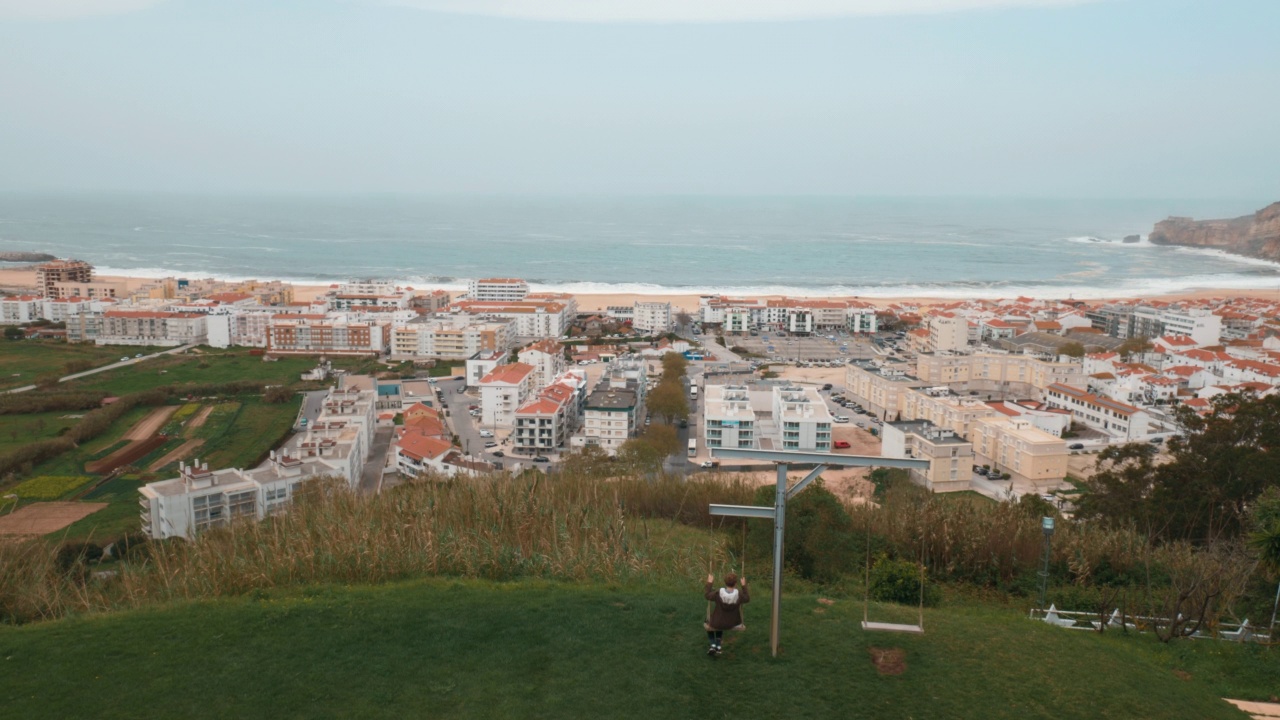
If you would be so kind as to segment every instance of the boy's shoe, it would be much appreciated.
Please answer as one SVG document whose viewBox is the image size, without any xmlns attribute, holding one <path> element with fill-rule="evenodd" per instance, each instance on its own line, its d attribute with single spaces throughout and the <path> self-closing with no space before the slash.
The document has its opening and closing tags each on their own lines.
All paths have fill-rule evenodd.
<svg viewBox="0 0 1280 720">
<path fill-rule="evenodd" d="M 708 648 L 707 654 L 710 656 L 715 656 L 719 654 L 716 646 L 712 645 Z"/>
<path fill-rule="evenodd" d="M 716 656 L 720 656 L 722 652 L 722 650 L 721 646 L 717 645 L 718 646 L 714 646 L 714 655 Z"/>
</svg>

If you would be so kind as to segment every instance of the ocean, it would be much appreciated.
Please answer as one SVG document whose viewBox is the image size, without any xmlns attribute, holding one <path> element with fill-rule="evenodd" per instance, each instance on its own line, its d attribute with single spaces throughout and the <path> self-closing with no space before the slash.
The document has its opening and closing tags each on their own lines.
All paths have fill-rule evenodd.
<svg viewBox="0 0 1280 720">
<path fill-rule="evenodd" d="M 1280 265 L 1207 250 L 1151 246 L 1144 238 L 1155 222 L 1171 214 L 1202 218 L 1239 216 L 1266 204 L 1267 200 L 1063 200 L 956 198 L 721 197 L 217 197 L 94 195 L 0 195 L 0 250 L 43 252 L 90 261 L 105 275 L 281 279 L 326 284 L 350 278 L 392 278 L 411 285 L 463 288 L 468 277 L 523 276 L 537 289 L 585 293 L 692 293 L 824 295 L 883 297 L 919 295 L 954 298 L 1027 296 L 1077 298 L 1173 293 L 1203 288 L 1280 289 Z M 1139 243 L 1122 243 L 1124 236 L 1142 235 Z"/>
</svg>

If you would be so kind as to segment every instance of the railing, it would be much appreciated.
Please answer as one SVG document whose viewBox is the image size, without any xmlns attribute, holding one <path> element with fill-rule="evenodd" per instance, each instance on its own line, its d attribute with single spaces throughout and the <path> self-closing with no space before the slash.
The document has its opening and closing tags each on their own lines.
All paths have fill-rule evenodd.
<svg viewBox="0 0 1280 720">
<path fill-rule="evenodd" d="M 1124 614 L 1117 608 L 1100 620 L 1100 613 L 1089 611 L 1072 611 L 1058 610 L 1053 604 L 1049 609 L 1036 608 L 1029 611 L 1029 618 L 1067 629 L 1097 631 L 1105 628 L 1146 633 L 1154 627 L 1167 627 L 1171 624 L 1168 618 Z M 1270 632 L 1253 625 L 1247 618 L 1241 623 L 1230 622 L 1204 623 L 1191 632 L 1184 632 L 1182 636 L 1194 639 L 1214 639 L 1241 642 L 1270 642 Z"/>
</svg>

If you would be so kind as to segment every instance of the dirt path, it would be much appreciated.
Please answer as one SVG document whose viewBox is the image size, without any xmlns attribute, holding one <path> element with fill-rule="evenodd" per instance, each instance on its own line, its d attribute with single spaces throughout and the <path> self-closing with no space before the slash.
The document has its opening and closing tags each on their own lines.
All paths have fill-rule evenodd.
<svg viewBox="0 0 1280 720">
<path fill-rule="evenodd" d="M 203 426 L 214 408 L 214 405 L 208 405 L 201 408 L 186 424 L 185 429 L 189 431 Z"/>
<path fill-rule="evenodd" d="M 170 463 L 185 458 L 188 454 L 192 453 L 205 442 L 203 439 L 186 440 L 187 441 L 149 466 L 148 471 L 152 472 L 156 471 Z"/>
<path fill-rule="evenodd" d="M 156 434 L 166 423 L 173 413 L 177 411 L 178 406 L 164 406 L 154 410 L 136 424 L 125 434 L 123 439 L 134 441 L 146 440 Z"/>
<path fill-rule="evenodd" d="M 0 516 L 0 535 L 43 535 L 60 530 L 106 507 L 107 503 L 61 502 L 40 502 L 28 505 L 16 511 Z"/>
</svg>

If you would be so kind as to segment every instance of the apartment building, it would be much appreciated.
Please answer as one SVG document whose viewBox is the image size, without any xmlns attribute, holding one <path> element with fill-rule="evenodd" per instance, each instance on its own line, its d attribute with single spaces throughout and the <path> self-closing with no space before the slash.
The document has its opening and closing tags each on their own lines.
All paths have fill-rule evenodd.
<svg viewBox="0 0 1280 720">
<path fill-rule="evenodd" d="M 142 530 L 154 539 L 181 537 L 190 539 L 203 530 L 226 525 L 237 520 L 261 519 L 285 510 L 305 481 L 322 477 L 340 477 L 351 490 L 356 487 L 372 441 L 375 419 L 373 394 L 352 389 L 333 389 L 325 399 L 319 418 L 304 435 L 295 437 L 281 450 L 271 452 L 266 463 L 254 469 L 220 469 L 211 471 L 205 462 L 180 463 L 178 478 L 150 483 L 139 489 Z"/>
<path fill-rule="evenodd" d="M 941 392 L 930 392 L 930 388 L 923 391 L 911 389 L 904 391 L 901 401 L 902 409 L 899 417 L 904 421 L 928 421 L 931 425 L 947 430 L 964 437 L 970 437 L 975 422 L 981 418 L 998 416 L 999 412 L 989 404 L 968 396 L 953 396 L 944 387 Z"/>
<path fill-rule="evenodd" d="M 819 330 L 845 329 L 852 332 L 875 332 L 878 326 L 874 306 L 856 301 L 802 300 L 787 298 L 730 298 L 722 296 L 703 296 L 699 298 L 698 318 L 702 323 L 721 324 L 725 332 L 747 332 L 753 329 L 775 329 L 806 335 Z"/>
<path fill-rule="evenodd" d="M 388 350 L 391 338 L 391 323 L 375 321 L 353 321 L 340 314 L 308 314 L 277 314 L 272 316 L 268 330 L 268 347 L 272 353 L 289 354 L 381 355 Z"/>
<path fill-rule="evenodd" d="M 963 353 L 969 348 L 968 321 L 964 318 L 946 315 L 940 315 L 929 318 L 928 333 L 928 351 L 932 353 Z"/>
<path fill-rule="evenodd" d="M 211 347 L 222 348 L 235 346 L 246 347 L 267 347 L 272 318 L 279 312 L 275 309 L 265 308 L 249 310 L 237 307 L 213 310 L 207 315 L 208 343 Z"/>
<path fill-rule="evenodd" d="M 102 323 L 94 342 L 98 345 L 175 346 L 190 344 L 205 344 L 207 337 L 206 315 L 198 313 L 188 313 L 148 311 L 109 310 L 103 313 Z"/>
<path fill-rule="evenodd" d="M 127 294 L 127 284 L 120 282 L 113 282 L 96 281 L 83 283 L 75 282 L 54 282 L 54 294 L 48 297 L 62 298 L 71 297 L 79 297 L 89 299 L 121 298 Z"/>
<path fill-rule="evenodd" d="M 475 315 L 488 319 L 495 318 L 512 321 L 514 335 L 524 338 L 557 338 L 563 336 L 572 324 L 574 317 L 569 304 L 553 300 L 528 300 L 523 302 L 475 301 L 465 301 L 457 302 L 450 306 L 451 312 Z"/>
<path fill-rule="evenodd" d="M 777 386 L 773 388 L 772 419 L 779 432 L 781 450 L 819 452 L 830 452 L 832 444 L 832 418 L 825 402 L 815 388 L 794 386 Z"/>
<path fill-rule="evenodd" d="M 57 285 L 61 283 L 91 283 L 93 274 L 93 266 L 87 262 L 71 259 L 59 259 L 39 265 L 36 269 L 36 280 L 37 286 L 43 296 L 51 298 L 61 297 Z"/>
<path fill-rule="evenodd" d="M 486 278 L 471 280 L 468 285 L 467 300 L 478 302 L 492 302 L 503 303 L 524 301 L 529 294 L 529 286 L 523 279 L 507 278 Z"/>
<path fill-rule="evenodd" d="M 491 427 L 510 427 L 514 424 L 516 410 L 525 404 L 534 393 L 535 387 L 533 382 L 534 368 L 527 364 L 518 362 L 498 366 L 479 381 L 481 396 L 481 424 Z"/>
<path fill-rule="evenodd" d="M 929 385 L 945 385 L 959 392 L 975 392 L 982 396 L 993 395 L 1043 399 L 1044 390 L 1054 383 L 1084 385 L 1083 365 L 1078 362 L 1045 361 L 1029 355 L 978 353 L 970 355 L 957 355 L 922 353 L 917 357 L 916 376 Z"/>
<path fill-rule="evenodd" d="M 27 295 L 25 296 L 11 296 L 0 298 L 0 324 L 12 325 L 29 323 L 43 317 L 44 297 Z"/>
<path fill-rule="evenodd" d="M 658 335 L 670 332 L 673 327 L 673 317 L 671 304 L 667 302 L 636 302 L 634 308 L 632 327 L 636 332 L 651 335 Z"/>
<path fill-rule="evenodd" d="M 532 366 L 534 370 L 533 383 L 536 388 L 546 387 L 567 370 L 567 362 L 564 352 L 564 346 L 552 339 L 545 339 L 533 343 L 518 351 L 517 358 L 519 362 Z"/>
<path fill-rule="evenodd" d="M 536 397 L 516 409 L 512 442 L 517 449 L 528 452 L 548 452 L 564 447 L 577 427 L 580 417 L 581 402 L 585 400 L 585 374 L 580 379 L 576 377 L 566 378 L 567 382 L 555 382 L 542 389 Z"/>
<path fill-rule="evenodd" d="M 940 427 L 926 420 L 885 423 L 882 427 L 882 457 L 924 459 L 930 462 L 928 469 L 911 468 L 909 472 L 912 480 L 934 492 L 950 492 L 970 489 L 974 459 L 974 448 L 972 443 L 948 428 Z"/>
<path fill-rule="evenodd" d="M 581 432 L 570 439 L 575 446 L 596 446 L 612 456 L 636 431 L 640 410 L 639 396 L 632 383 L 626 383 L 627 388 L 604 383 L 587 397 L 583 410 L 583 426 Z"/>
<path fill-rule="evenodd" d="M 1134 406 L 1090 393 L 1078 387 L 1056 383 L 1047 388 L 1044 402 L 1049 407 L 1069 411 L 1075 420 L 1115 438 L 1133 441 L 1146 439 L 1150 433 L 1150 416 L 1146 411 Z"/>
<path fill-rule="evenodd" d="M 900 417 L 906 392 L 913 389 L 924 387 L 929 384 L 916 377 L 908 374 L 904 365 L 898 364 L 882 367 L 867 361 L 858 361 L 847 366 L 845 380 L 846 396 L 864 407 L 871 415 L 886 420 L 896 420 Z"/>
<path fill-rule="evenodd" d="M 325 301 L 330 311 L 350 311 L 355 310 L 377 312 L 409 309 L 414 298 L 412 290 L 396 286 L 391 280 L 362 280 L 344 283 L 325 295 Z"/>
<path fill-rule="evenodd" d="M 513 324 L 508 321 L 481 320 L 466 314 L 417 317 L 406 323 L 398 324 L 391 329 L 391 359 L 396 360 L 422 360 L 433 359 L 464 360 L 480 354 L 506 353 L 514 341 Z"/>
<path fill-rule="evenodd" d="M 746 385 L 706 385 L 703 403 L 703 437 L 707 448 L 759 448 L 755 413 L 750 392 Z"/>
<path fill-rule="evenodd" d="M 1010 474 L 1015 481 L 1028 482 L 1045 489 L 1058 486 L 1066 479 L 1069 450 L 1066 442 L 1037 428 L 1027 419 L 1000 416 L 980 419 L 976 424 L 972 439 L 975 462 Z"/>
</svg>

